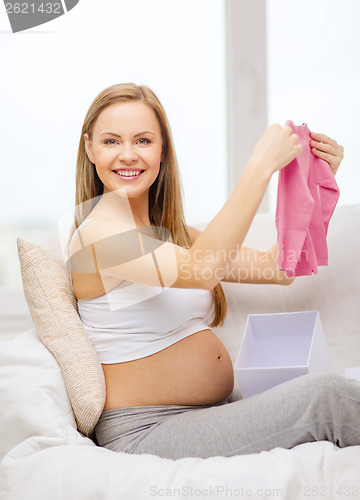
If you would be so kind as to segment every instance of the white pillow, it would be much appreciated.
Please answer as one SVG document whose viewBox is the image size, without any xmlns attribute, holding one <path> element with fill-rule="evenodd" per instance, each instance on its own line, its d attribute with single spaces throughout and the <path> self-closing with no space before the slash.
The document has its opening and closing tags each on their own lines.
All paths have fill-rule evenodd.
<svg viewBox="0 0 360 500">
<path fill-rule="evenodd" d="M 87 436 L 92 436 L 94 428 L 99 419 L 104 407 L 106 395 L 104 374 L 98 357 L 84 329 L 78 314 L 76 298 L 71 287 L 70 274 L 62 260 L 39 246 L 18 238 L 17 243 L 24 293 L 33 321 L 40 339 L 55 357 L 61 368 L 79 431 Z"/>
<path fill-rule="evenodd" d="M 1 410 L 0 427 L 0 459 L 9 452 L 16 457 L 22 457 L 44 448 L 51 446 L 70 444 L 95 444 L 89 439 L 84 437 L 78 432 L 74 416 L 60 367 L 53 355 L 41 342 L 34 327 L 11 340 L 0 340 L 0 406 Z"/>
</svg>

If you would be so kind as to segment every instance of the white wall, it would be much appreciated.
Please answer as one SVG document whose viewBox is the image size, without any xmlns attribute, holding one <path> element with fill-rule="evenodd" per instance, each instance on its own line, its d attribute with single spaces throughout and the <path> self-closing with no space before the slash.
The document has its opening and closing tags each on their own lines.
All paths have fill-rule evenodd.
<svg viewBox="0 0 360 500">
<path fill-rule="evenodd" d="M 360 192 L 359 131 L 358 118 L 360 114 L 360 2 L 356 0 L 299 0 L 295 1 L 281 0 L 267 0 L 267 50 L 268 72 L 268 122 L 285 124 L 287 119 L 291 119 L 296 124 L 307 123 L 311 131 L 323 133 L 334 139 L 346 149 L 344 159 L 336 177 L 341 192 L 338 205 L 360 203 Z M 272 193 L 271 211 L 275 211 L 276 202 L 275 177 L 272 181 Z"/>
<path fill-rule="evenodd" d="M 46 237 L 56 226 L 58 217 L 73 207 L 75 188 L 74 177 L 77 149 L 84 116 L 94 97 L 104 88 L 115 83 L 126 82 L 144 83 L 151 87 L 162 101 L 170 121 L 182 177 L 185 211 L 189 225 L 208 220 L 218 212 L 226 200 L 226 185 L 227 181 L 224 4 L 224 0 L 106 0 L 80 0 L 79 4 L 67 14 L 51 22 L 13 35 L 4 9 L 0 9 L 0 103 L 1 111 L 0 128 L 1 188 L 0 225 L 2 240 L 0 254 L 0 284 L 19 284 L 15 240 L 16 236 L 26 237 L 39 244 L 46 244 Z"/>
<path fill-rule="evenodd" d="M 226 201 L 227 167 L 226 79 L 224 0 L 80 0 L 79 4 L 65 16 L 28 31 L 12 34 L 4 9 L 0 9 L 0 165 L 2 186 L 0 200 L 0 284 L 20 285 L 15 241 L 17 235 L 49 247 L 48 235 L 55 231 L 58 217 L 73 207 L 75 161 L 82 122 L 89 105 L 97 93 L 112 83 L 130 81 L 146 84 L 153 88 L 163 103 L 171 124 L 180 166 L 184 190 L 185 213 L 189 224 L 207 221 L 215 215 Z M 360 3 L 354 0 L 339 0 L 299 0 L 295 2 L 284 0 L 267 0 L 268 122 L 284 123 L 288 118 L 299 124 L 306 122 L 312 130 L 326 133 L 345 147 L 345 158 L 336 178 L 341 191 L 340 204 L 360 203 L 360 173 L 357 151 L 359 128 L 356 121 L 360 113 L 359 25 Z M 272 182 L 272 212 L 276 201 L 276 178 Z"/>
</svg>

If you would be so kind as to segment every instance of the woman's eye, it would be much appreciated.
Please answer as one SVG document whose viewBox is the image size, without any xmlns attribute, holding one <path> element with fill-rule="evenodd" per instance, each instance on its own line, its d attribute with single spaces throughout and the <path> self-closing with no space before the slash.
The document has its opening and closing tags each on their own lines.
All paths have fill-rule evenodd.
<svg viewBox="0 0 360 500">
<path fill-rule="evenodd" d="M 138 142 L 142 141 L 147 141 L 147 143 L 148 143 L 152 142 L 148 139 L 144 138 L 138 140 L 140 141 Z"/>
<path fill-rule="evenodd" d="M 151 142 L 150 140 L 146 138 L 142 138 L 141 140 L 140 138 L 138 142 L 141 144 L 149 144 Z M 104 141 L 105 144 L 112 145 L 117 143 L 116 140 L 112 139 L 108 139 Z M 141 142 L 141 141 L 145 141 L 146 142 Z"/>
</svg>

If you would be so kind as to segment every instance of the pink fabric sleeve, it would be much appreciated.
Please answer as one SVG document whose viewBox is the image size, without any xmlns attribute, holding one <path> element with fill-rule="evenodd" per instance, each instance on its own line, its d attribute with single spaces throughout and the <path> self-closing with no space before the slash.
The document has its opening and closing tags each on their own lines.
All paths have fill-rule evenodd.
<svg viewBox="0 0 360 500">
<path fill-rule="evenodd" d="M 278 235 L 279 253 L 277 262 L 279 269 L 286 271 L 288 275 L 293 276 L 310 275 L 317 272 L 317 265 L 328 265 L 328 254 L 326 238 L 329 222 L 337 203 L 339 196 L 339 190 L 333 175 L 327 163 L 313 154 L 309 145 L 310 137 L 310 131 L 306 124 L 295 126 L 292 121 L 287 121 L 285 125 L 289 125 L 298 136 L 303 148 L 302 153 L 292 162 L 279 172 L 277 205 L 275 218 Z"/>
<path fill-rule="evenodd" d="M 314 201 L 311 195 L 308 187 L 309 163 L 309 155 L 308 140 L 304 126 L 300 127 L 295 127 L 293 122 L 289 121 L 285 124 L 291 126 L 294 131 L 299 137 L 299 143 L 303 146 L 303 150 L 295 159 L 279 172 L 276 215 L 275 219 L 278 236 L 278 242 L 279 250 L 277 262 L 279 269 L 286 271 L 289 276 L 295 275 L 295 269 L 300 258 L 301 254 L 312 215 L 314 206 Z"/>
</svg>

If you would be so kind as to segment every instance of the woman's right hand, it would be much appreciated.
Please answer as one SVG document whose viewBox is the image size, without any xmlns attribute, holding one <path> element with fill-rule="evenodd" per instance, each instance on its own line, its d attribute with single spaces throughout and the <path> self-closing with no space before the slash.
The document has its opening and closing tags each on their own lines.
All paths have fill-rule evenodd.
<svg viewBox="0 0 360 500">
<path fill-rule="evenodd" d="M 262 169 L 269 171 L 270 176 L 275 172 L 282 169 L 298 156 L 301 152 L 303 148 L 301 144 L 298 143 L 298 136 L 294 134 L 292 129 L 289 125 L 283 127 L 279 124 L 274 124 L 269 126 L 254 147 L 250 162 L 250 163 L 255 164 Z"/>
</svg>

